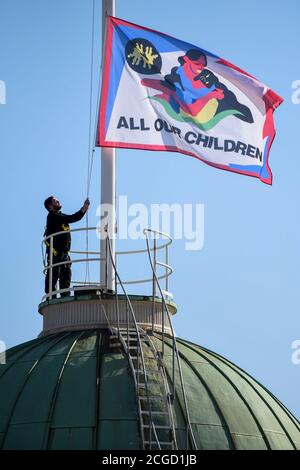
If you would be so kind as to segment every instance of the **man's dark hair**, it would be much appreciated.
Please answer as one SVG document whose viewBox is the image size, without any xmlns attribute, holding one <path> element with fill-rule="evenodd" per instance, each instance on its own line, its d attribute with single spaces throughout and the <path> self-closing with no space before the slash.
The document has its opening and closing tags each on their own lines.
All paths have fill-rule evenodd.
<svg viewBox="0 0 300 470">
<path fill-rule="evenodd" d="M 52 202 L 53 198 L 53 196 L 48 197 L 44 202 L 44 205 L 45 209 L 49 211 L 49 208 Z"/>
</svg>

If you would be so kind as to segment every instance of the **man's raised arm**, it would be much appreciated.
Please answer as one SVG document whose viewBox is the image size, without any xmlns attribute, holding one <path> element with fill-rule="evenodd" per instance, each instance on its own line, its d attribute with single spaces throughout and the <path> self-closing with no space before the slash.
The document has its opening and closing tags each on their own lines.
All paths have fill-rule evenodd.
<svg viewBox="0 0 300 470">
<path fill-rule="evenodd" d="M 56 214 L 57 218 L 58 217 L 62 224 L 67 223 L 65 224 L 72 223 L 79 221 L 83 218 L 89 207 L 90 203 L 90 202 L 88 198 L 84 201 L 84 203 L 80 210 L 71 215 L 61 214 Z"/>
</svg>

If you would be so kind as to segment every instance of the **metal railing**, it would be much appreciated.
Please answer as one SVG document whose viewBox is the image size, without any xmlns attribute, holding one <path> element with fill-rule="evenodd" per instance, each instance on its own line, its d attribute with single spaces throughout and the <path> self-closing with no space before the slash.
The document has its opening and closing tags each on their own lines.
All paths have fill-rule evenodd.
<svg viewBox="0 0 300 470">
<path fill-rule="evenodd" d="M 43 238 L 42 247 L 44 267 L 44 275 L 49 271 L 48 282 L 48 293 L 42 297 L 42 301 L 49 300 L 58 295 L 67 294 L 71 295 L 72 292 L 88 290 L 95 288 L 106 292 L 108 283 L 107 272 L 107 268 L 109 256 L 108 241 L 106 244 L 106 253 L 102 254 L 98 251 L 74 250 L 70 250 L 69 254 L 76 256 L 81 255 L 85 256 L 68 260 L 56 261 L 54 251 L 56 237 L 66 234 L 66 231 L 60 231 Z M 159 231 L 148 229 L 155 235 L 153 247 L 150 248 L 154 258 L 154 267 L 157 279 L 164 282 L 163 294 L 171 300 L 173 297 L 169 290 L 169 278 L 172 274 L 173 270 L 169 263 L 169 247 L 173 240 L 169 235 Z M 99 269 L 96 270 L 99 274 L 99 279 L 88 281 L 83 279 L 71 279 L 71 283 L 70 287 L 62 289 L 58 288 L 53 288 L 53 275 L 54 269 L 59 269 L 60 266 L 66 265 L 79 264 L 86 265 L 90 263 L 99 263 Z M 147 254 L 148 248 L 136 250 L 120 251 L 115 251 L 115 265 L 119 266 L 120 257 Z M 123 285 L 131 286 L 142 284 L 152 284 L 152 290 L 156 288 L 156 284 L 153 284 L 153 276 L 134 279 L 127 279 L 123 281 Z M 72 229 L 68 232 L 74 234 L 82 232 L 96 231 L 99 228 L 93 227 Z M 100 265 L 103 261 L 106 267 L 105 271 L 106 275 L 104 282 L 100 282 Z M 167 241 L 159 244 L 156 235 L 167 237 Z M 164 261 L 159 261 L 157 255 L 162 252 L 164 253 Z M 47 257 L 46 261 L 45 244 L 48 244 Z M 164 270 L 161 274 L 158 271 Z M 119 283 L 117 279 L 114 280 Z"/>
</svg>

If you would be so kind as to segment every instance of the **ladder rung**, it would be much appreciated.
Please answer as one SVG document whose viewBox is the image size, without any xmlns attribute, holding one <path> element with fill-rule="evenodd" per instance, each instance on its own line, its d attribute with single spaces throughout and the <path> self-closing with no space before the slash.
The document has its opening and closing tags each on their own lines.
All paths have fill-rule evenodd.
<svg viewBox="0 0 300 470">
<path fill-rule="evenodd" d="M 154 381 L 147 381 L 147 385 L 153 386 L 151 385 L 156 385 L 160 387 L 164 387 L 165 389 L 164 384 L 161 384 Z M 146 384 L 144 383 L 139 383 L 139 387 L 144 388 L 146 388 Z"/>
<path fill-rule="evenodd" d="M 162 429 L 167 430 L 171 430 L 171 427 L 170 426 L 156 425 L 155 423 L 154 428 L 158 430 Z M 143 424 L 143 427 L 146 428 L 150 428 L 151 426 L 151 424 Z"/>
<path fill-rule="evenodd" d="M 129 338 L 122 336 L 122 340 L 123 338 L 124 342 L 128 342 L 127 340 L 129 340 L 129 342 L 140 342 L 139 341 L 137 337 L 130 337 L 129 335 Z M 143 340 L 141 340 L 141 345 L 142 343 L 144 344 L 147 342 Z"/>
<path fill-rule="evenodd" d="M 132 329 L 128 331 L 126 330 L 128 329 L 126 329 L 119 332 L 123 335 L 127 335 L 128 332 L 131 336 L 132 335 L 138 336 L 138 334 L 136 330 L 132 330 Z M 148 336 L 147 335 L 147 334 L 140 331 L 139 332 L 139 336 L 144 337 Z"/>
<path fill-rule="evenodd" d="M 146 369 L 145 371 L 140 369 L 141 370 L 134 369 L 135 373 L 142 373 L 146 372 L 146 374 L 161 374 L 161 373 L 158 369 L 157 371 L 151 370 Z"/>
<path fill-rule="evenodd" d="M 158 444 L 156 441 L 144 441 L 144 444 L 158 445 L 170 445 L 174 442 L 172 441 L 165 442 L 160 442 L 159 440 Z"/>
<path fill-rule="evenodd" d="M 136 334 L 137 330 L 134 328 L 128 328 L 128 329 L 125 327 L 120 327 L 119 330 L 121 332 L 125 332 L 129 331 L 130 332 L 135 332 Z"/>
<path fill-rule="evenodd" d="M 120 333 L 122 336 L 127 336 L 128 333 L 130 336 L 134 336 L 133 335 L 137 337 L 138 335 L 136 331 L 135 330 L 131 330 L 127 331 L 128 330 L 124 330 L 120 331 Z M 139 332 L 139 336 L 143 337 L 147 336 L 143 333 Z"/>
<path fill-rule="evenodd" d="M 151 414 L 156 416 L 161 415 L 169 415 L 169 413 L 167 412 L 155 411 L 151 411 Z M 150 411 L 146 411 L 142 410 L 141 413 L 142 414 L 150 415 Z"/>
<path fill-rule="evenodd" d="M 145 357 L 144 360 L 145 358 L 145 362 L 151 360 L 151 361 L 156 360 L 154 361 L 158 362 L 157 358 L 153 357 Z M 137 360 L 139 358 L 141 358 L 141 356 L 135 356 L 131 355 L 131 358 Z"/>
<path fill-rule="evenodd" d="M 153 395 L 155 396 L 139 396 L 139 400 L 149 400 L 147 399 L 154 401 L 166 401 L 168 400 L 166 396 L 157 396 Z"/>
</svg>

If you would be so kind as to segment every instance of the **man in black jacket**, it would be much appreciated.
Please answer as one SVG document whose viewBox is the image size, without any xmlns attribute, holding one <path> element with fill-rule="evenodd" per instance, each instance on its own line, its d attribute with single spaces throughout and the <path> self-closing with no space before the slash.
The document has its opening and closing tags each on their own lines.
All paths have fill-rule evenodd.
<svg viewBox="0 0 300 470">
<path fill-rule="evenodd" d="M 66 215 L 61 212 L 61 205 L 58 199 L 50 195 L 43 204 L 48 211 L 47 222 L 45 233 L 45 237 L 58 232 L 65 231 L 66 233 L 53 237 L 53 256 L 52 263 L 54 264 L 66 261 L 66 263 L 52 269 L 52 291 L 56 291 L 56 285 L 59 278 L 59 289 L 66 289 L 70 287 L 71 277 L 71 260 L 69 255 L 69 251 L 71 247 L 71 237 L 69 224 L 79 221 L 83 218 L 88 209 L 90 204 L 89 199 L 86 199 L 81 209 L 72 215 Z M 47 295 L 49 292 L 49 285 L 50 271 L 48 268 L 45 281 L 45 291 Z M 50 239 L 46 240 L 48 260 L 48 266 L 50 262 Z M 69 295 L 69 292 L 65 292 L 60 295 L 63 296 Z"/>
</svg>

